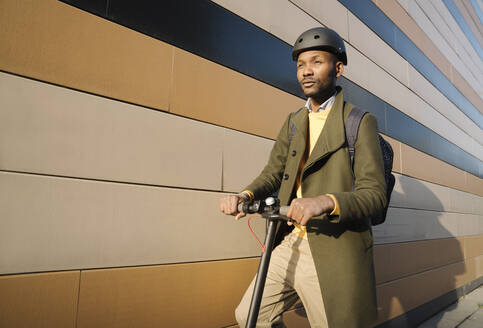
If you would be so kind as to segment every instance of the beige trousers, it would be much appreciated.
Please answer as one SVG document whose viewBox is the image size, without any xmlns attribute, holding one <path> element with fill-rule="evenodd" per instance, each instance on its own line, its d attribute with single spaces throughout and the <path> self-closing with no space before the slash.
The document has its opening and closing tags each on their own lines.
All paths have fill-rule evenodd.
<svg viewBox="0 0 483 328">
<path fill-rule="evenodd" d="M 308 241 L 290 232 L 284 239 L 273 251 L 269 267 L 257 323 L 257 327 L 285 327 L 282 320 L 282 313 L 293 306 L 300 297 L 306 311 L 311 327 L 328 327 L 323 301 L 316 271 Z M 235 311 L 236 320 L 241 328 L 245 328 L 255 281 L 254 278 Z"/>
</svg>

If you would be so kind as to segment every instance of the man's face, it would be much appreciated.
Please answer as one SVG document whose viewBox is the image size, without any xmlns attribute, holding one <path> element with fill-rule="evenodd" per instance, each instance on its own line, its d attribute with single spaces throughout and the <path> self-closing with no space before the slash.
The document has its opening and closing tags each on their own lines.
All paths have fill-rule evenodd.
<svg viewBox="0 0 483 328">
<path fill-rule="evenodd" d="M 297 78 L 306 97 L 313 97 L 317 98 L 329 96 L 334 92 L 337 78 L 342 75 L 343 67 L 343 63 L 337 60 L 337 57 L 331 53 L 319 50 L 310 50 L 301 53 L 298 57 L 297 64 Z"/>
</svg>

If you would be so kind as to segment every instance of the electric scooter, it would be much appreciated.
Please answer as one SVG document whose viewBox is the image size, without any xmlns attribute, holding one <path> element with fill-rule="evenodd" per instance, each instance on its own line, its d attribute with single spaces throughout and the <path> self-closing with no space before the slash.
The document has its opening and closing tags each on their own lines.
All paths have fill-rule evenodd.
<svg viewBox="0 0 483 328">
<path fill-rule="evenodd" d="M 255 201 L 250 203 L 242 203 L 238 205 L 238 212 L 249 214 L 259 213 L 263 218 L 267 219 L 268 223 L 267 232 L 265 240 L 265 247 L 262 251 L 261 257 L 255 283 L 247 321 L 246 328 L 254 328 L 257 321 L 267 274 L 275 237 L 276 221 L 293 221 L 286 216 L 289 206 L 280 206 L 280 202 L 277 198 L 269 197 L 264 200 Z"/>
</svg>

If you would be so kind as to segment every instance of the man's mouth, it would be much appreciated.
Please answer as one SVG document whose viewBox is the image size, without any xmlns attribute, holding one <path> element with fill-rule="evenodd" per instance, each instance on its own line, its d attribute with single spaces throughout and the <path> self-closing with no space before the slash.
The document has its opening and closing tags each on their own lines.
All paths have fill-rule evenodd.
<svg viewBox="0 0 483 328">
<path fill-rule="evenodd" d="M 302 84 L 305 88 L 309 88 L 313 86 L 315 83 L 315 81 L 307 80 L 305 81 L 303 81 Z"/>
</svg>

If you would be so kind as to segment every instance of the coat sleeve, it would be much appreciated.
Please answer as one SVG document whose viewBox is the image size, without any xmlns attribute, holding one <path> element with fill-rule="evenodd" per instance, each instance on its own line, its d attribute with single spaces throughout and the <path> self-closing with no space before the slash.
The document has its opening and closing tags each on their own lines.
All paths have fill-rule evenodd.
<svg viewBox="0 0 483 328">
<path fill-rule="evenodd" d="M 332 193 L 338 202 L 340 210 L 340 215 L 333 217 L 334 221 L 344 222 L 363 219 L 378 218 L 384 215 L 387 204 L 386 188 L 386 184 L 384 176 L 384 166 L 381 149 L 379 143 L 377 129 L 377 121 L 373 115 L 367 114 L 363 117 L 360 125 L 357 140 L 355 146 L 354 169 L 355 182 L 353 191 L 349 192 L 338 192 Z"/>
<path fill-rule="evenodd" d="M 289 138 L 289 124 L 292 113 L 287 118 L 281 129 L 274 145 L 271 151 L 268 163 L 266 165 L 258 177 L 250 184 L 242 190 L 248 190 L 254 193 L 254 199 L 262 199 L 271 195 L 275 192 L 279 190 L 284 172 L 290 143 Z"/>
</svg>

